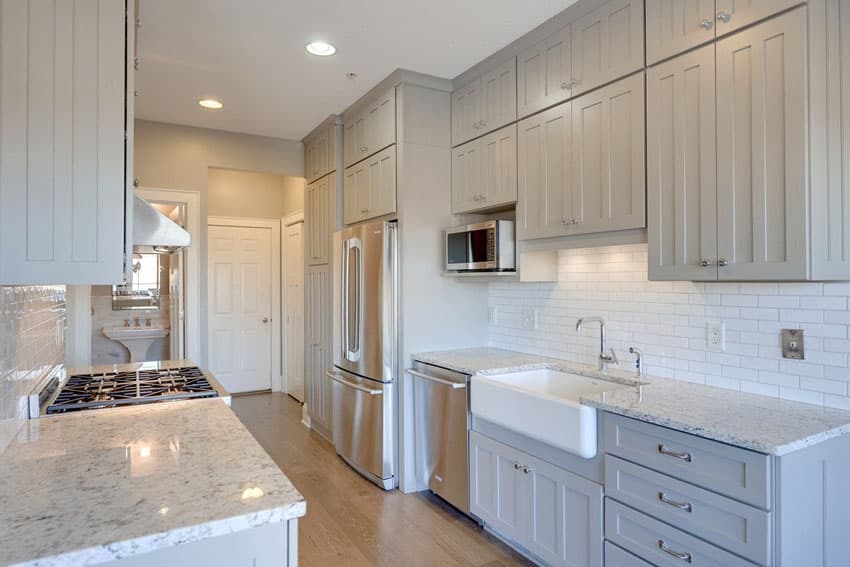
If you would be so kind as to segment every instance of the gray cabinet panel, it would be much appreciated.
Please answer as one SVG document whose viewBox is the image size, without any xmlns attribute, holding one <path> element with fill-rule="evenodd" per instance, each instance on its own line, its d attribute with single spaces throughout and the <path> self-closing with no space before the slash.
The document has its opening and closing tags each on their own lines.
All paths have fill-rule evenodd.
<svg viewBox="0 0 850 567">
<path fill-rule="evenodd" d="M 305 345 L 306 349 L 305 364 L 306 400 L 311 426 L 324 435 L 330 437 L 332 425 L 332 395 L 330 382 L 325 373 L 331 368 L 331 318 L 330 307 L 332 303 L 331 294 L 330 265 L 308 266 L 305 273 Z"/>
<path fill-rule="evenodd" d="M 499 128 L 516 120 L 517 114 L 517 99 L 516 59 L 512 58 L 486 74 L 481 77 L 481 101 L 480 110 L 481 114 L 479 122 L 481 133 L 488 132 Z"/>
<path fill-rule="evenodd" d="M 714 45 L 710 45 L 668 61 L 647 70 L 647 175 L 649 278 L 653 280 L 715 280 L 717 276 L 717 247 L 715 97 Z M 704 266 L 703 261 L 711 261 L 710 265 Z"/>
<path fill-rule="evenodd" d="M 761 564 L 770 564 L 772 547 L 771 528 L 771 514 L 761 510 L 611 456 L 607 454 L 605 462 L 605 492 L 607 496 L 681 529 L 729 551 Z"/>
<path fill-rule="evenodd" d="M 809 4 L 810 86 L 809 90 L 811 183 L 812 279 L 848 279 L 850 275 L 850 219 L 850 4 L 837 0 L 820 0 Z"/>
<path fill-rule="evenodd" d="M 527 517 L 527 545 L 533 553 L 550 565 L 578 567 L 601 565 L 603 553 L 602 486 L 540 460 L 526 455 L 523 471 L 526 484 L 526 505 L 529 509 Z"/>
<path fill-rule="evenodd" d="M 771 507 L 771 470 L 769 456 L 709 440 L 606 412 L 603 420 L 604 448 L 606 452 L 660 472 L 754 505 L 766 510 Z"/>
<path fill-rule="evenodd" d="M 606 541 L 604 547 L 605 561 L 604 563 L 605 567 L 652 567 L 651 564 L 645 561 L 615 545 Z"/>
<path fill-rule="evenodd" d="M 572 94 L 571 53 L 571 27 L 568 25 L 520 54 L 517 60 L 517 115 L 521 118 L 568 99 Z"/>
<path fill-rule="evenodd" d="M 571 24 L 572 88 L 572 95 L 582 94 L 606 83 L 616 80 L 644 67 L 644 19 L 643 0 L 608 0 L 597 9 Z"/>
<path fill-rule="evenodd" d="M 326 264 L 329 260 L 330 248 L 331 218 L 331 189 L 335 187 L 335 173 L 324 177 L 306 187 L 304 212 L 306 245 L 306 261 L 308 265 Z"/>
<path fill-rule="evenodd" d="M 473 140 L 452 149 L 452 213 L 457 214 L 472 211 L 478 209 L 478 202 L 477 197 L 481 183 L 481 147 L 480 140 Z"/>
<path fill-rule="evenodd" d="M 572 165 L 573 184 L 572 189 L 575 193 L 573 214 L 576 220 L 576 234 L 582 234 L 638 228 L 646 226 L 645 155 L 645 97 L 644 74 L 642 72 L 572 100 Z"/>
<path fill-rule="evenodd" d="M 517 198 L 517 126 L 513 124 L 484 136 L 480 141 L 481 163 L 481 188 L 477 208 L 490 208 L 516 202 Z"/>
<path fill-rule="evenodd" d="M 452 95 L 452 145 L 457 146 L 479 135 L 478 123 L 480 114 L 481 100 L 481 81 L 479 77 L 470 84 L 455 91 Z"/>
<path fill-rule="evenodd" d="M 573 172 L 571 103 L 564 103 L 555 107 L 520 121 L 518 125 L 518 179 L 517 234 L 519 239 L 529 239 L 570 234 L 576 225 L 570 219 L 576 219 L 579 203 L 574 189 Z"/>
<path fill-rule="evenodd" d="M 515 541 L 522 541 L 524 533 L 521 504 L 521 478 L 519 472 L 519 452 L 471 431 L 470 438 L 470 511 L 504 536 Z"/>
<path fill-rule="evenodd" d="M 646 0 L 646 54 L 647 64 L 651 65 L 700 45 L 714 40 L 715 36 L 714 30 L 715 6 L 714 0 Z"/>
<path fill-rule="evenodd" d="M 607 539 L 629 551 L 661 567 L 679 567 L 684 564 L 700 567 L 748 567 L 754 564 L 668 525 L 605 497 L 605 533 Z"/>
<path fill-rule="evenodd" d="M 718 231 L 719 279 L 748 280 L 804 279 L 808 276 L 806 242 L 807 221 L 806 134 L 807 129 L 805 8 L 799 8 L 717 42 L 717 61 Z"/>
<path fill-rule="evenodd" d="M 732 33 L 758 21 L 770 17 L 796 5 L 803 3 L 803 0 L 716 0 L 716 11 L 715 20 L 717 37 Z"/>
</svg>

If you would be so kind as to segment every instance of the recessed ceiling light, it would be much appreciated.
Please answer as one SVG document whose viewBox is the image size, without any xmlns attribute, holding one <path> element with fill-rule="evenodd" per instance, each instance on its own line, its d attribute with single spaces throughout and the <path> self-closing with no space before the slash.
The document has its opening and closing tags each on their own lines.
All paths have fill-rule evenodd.
<svg viewBox="0 0 850 567">
<path fill-rule="evenodd" d="M 310 53 L 314 55 L 321 56 L 328 56 L 332 55 L 336 52 L 336 48 L 331 44 L 324 41 L 316 41 L 306 45 L 306 50 Z"/>
<path fill-rule="evenodd" d="M 203 99 L 199 101 L 199 105 L 205 108 L 210 109 L 222 109 L 223 105 L 220 101 L 213 99 Z"/>
</svg>

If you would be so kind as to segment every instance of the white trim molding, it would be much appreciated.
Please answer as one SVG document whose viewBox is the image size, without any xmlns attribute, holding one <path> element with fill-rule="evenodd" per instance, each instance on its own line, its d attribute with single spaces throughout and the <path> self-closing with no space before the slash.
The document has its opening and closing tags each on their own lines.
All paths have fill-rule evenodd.
<svg viewBox="0 0 850 567">
<path fill-rule="evenodd" d="M 286 342 L 285 327 L 282 323 L 290 316 L 286 309 L 286 302 L 283 300 L 287 278 L 286 269 L 286 247 L 283 241 L 285 235 L 283 229 L 301 223 L 305 223 L 304 209 L 299 209 L 281 218 L 281 246 L 280 250 L 281 274 L 281 347 L 282 361 L 281 372 L 282 376 L 281 391 L 288 394 L 290 389 L 288 383 L 286 370 L 287 358 L 289 355 L 286 348 Z M 302 288 L 302 306 L 306 309 L 305 301 L 306 297 Z M 302 250 L 304 239 L 307 235 L 302 232 Z M 303 397 L 306 399 L 306 391 Z"/>
<path fill-rule="evenodd" d="M 271 230 L 271 276 L 272 280 L 271 299 L 272 325 L 271 350 L 271 383 L 273 391 L 284 391 L 282 367 L 282 350 L 281 346 L 282 328 L 281 291 L 281 223 L 279 219 L 266 219 L 231 217 L 209 216 L 207 220 L 208 229 L 214 226 L 222 226 L 256 228 L 266 228 Z"/>
</svg>

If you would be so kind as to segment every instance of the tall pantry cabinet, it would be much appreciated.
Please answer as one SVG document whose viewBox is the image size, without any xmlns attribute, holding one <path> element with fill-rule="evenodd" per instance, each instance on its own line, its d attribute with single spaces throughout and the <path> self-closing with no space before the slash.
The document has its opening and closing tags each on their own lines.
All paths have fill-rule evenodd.
<svg viewBox="0 0 850 567">
<path fill-rule="evenodd" d="M 132 247 L 132 127 L 133 118 L 134 0 L 117 0 L 108 2 L 15 0 L 0 2 L 0 285 L 23 284 L 120 284 L 123 280 L 125 257 Z"/>
<path fill-rule="evenodd" d="M 327 373 L 332 367 L 332 286 L 333 268 L 331 262 L 332 235 L 338 224 L 337 207 L 339 190 L 338 181 L 341 177 L 342 149 L 342 123 L 338 116 L 331 116 L 305 138 L 305 164 L 308 182 L 305 192 L 304 223 L 305 293 L 304 301 L 305 311 L 304 355 L 305 365 L 305 392 L 307 411 L 311 427 L 327 438 L 332 438 L 332 395 L 330 383 Z"/>
</svg>

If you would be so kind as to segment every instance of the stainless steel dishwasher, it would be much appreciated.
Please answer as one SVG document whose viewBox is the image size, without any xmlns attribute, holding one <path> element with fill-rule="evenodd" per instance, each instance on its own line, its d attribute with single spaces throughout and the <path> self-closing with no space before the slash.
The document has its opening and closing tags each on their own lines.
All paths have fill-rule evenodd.
<svg viewBox="0 0 850 567">
<path fill-rule="evenodd" d="M 469 514 L 468 437 L 470 424 L 468 392 L 470 376 L 432 365 L 416 361 L 408 373 L 414 380 L 416 455 L 416 466 L 418 481 L 427 484 L 429 489 L 464 513 Z"/>
</svg>

